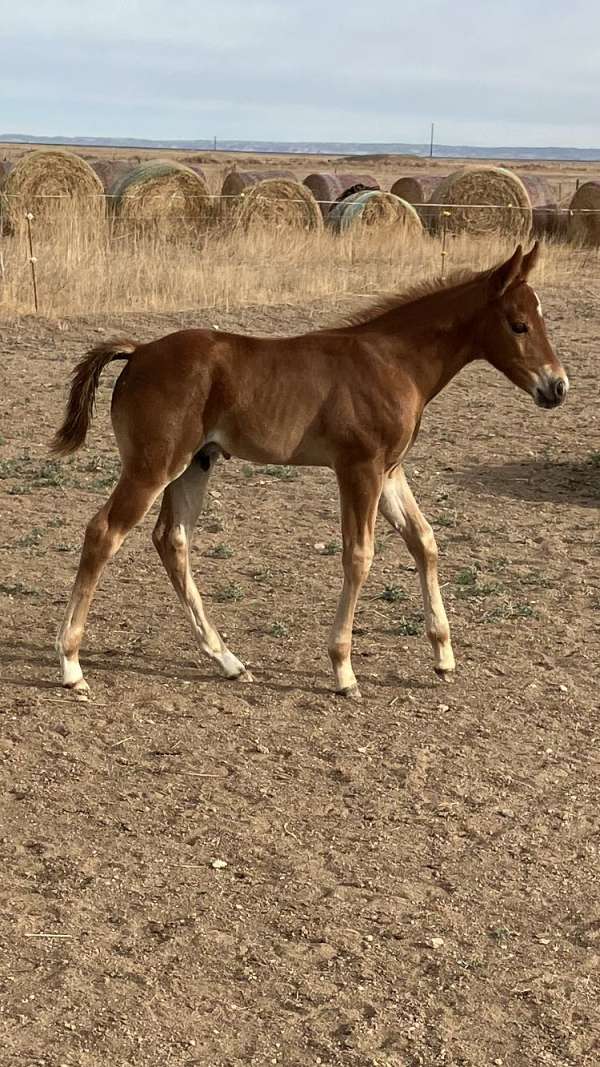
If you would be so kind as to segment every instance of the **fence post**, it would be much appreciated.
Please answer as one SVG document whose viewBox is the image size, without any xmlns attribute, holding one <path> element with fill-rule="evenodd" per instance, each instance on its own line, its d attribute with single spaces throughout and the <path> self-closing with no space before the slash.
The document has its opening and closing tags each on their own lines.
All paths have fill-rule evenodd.
<svg viewBox="0 0 600 1067">
<path fill-rule="evenodd" d="M 446 220 L 450 217 L 450 211 L 446 210 L 442 210 L 442 236 L 441 259 L 441 278 L 445 278 L 445 267 L 447 252 L 446 246 L 447 230 L 447 224 Z"/>
<path fill-rule="evenodd" d="M 27 221 L 29 252 L 29 259 L 31 270 L 35 311 L 37 314 L 39 309 L 38 304 L 37 282 L 36 275 L 36 264 L 37 260 L 34 254 L 31 222 L 32 222 L 34 216 L 29 210 L 25 216 Z"/>
</svg>

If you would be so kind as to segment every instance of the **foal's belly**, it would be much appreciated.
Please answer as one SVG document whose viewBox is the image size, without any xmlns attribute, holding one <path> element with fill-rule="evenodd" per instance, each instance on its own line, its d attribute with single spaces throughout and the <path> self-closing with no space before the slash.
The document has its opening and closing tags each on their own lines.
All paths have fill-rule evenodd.
<svg viewBox="0 0 600 1067">
<path fill-rule="evenodd" d="M 331 466 L 331 453 L 327 443 L 321 438 L 313 438 L 305 437 L 299 442 L 295 440 L 277 440 L 275 435 L 267 433 L 259 438 L 245 433 L 232 433 L 220 428 L 209 433 L 204 444 L 215 444 L 224 452 L 236 457 L 250 462 L 288 465 Z"/>
</svg>

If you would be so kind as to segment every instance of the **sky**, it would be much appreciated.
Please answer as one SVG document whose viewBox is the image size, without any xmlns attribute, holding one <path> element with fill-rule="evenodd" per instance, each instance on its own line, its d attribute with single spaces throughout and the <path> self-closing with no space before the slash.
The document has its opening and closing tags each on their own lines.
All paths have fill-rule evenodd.
<svg viewBox="0 0 600 1067">
<path fill-rule="evenodd" d="M 427 142 L 431 120 L 436 122 L 436 142 L 451 145 L 600 147 L 600 2 L 594 0 L 413 0 L 220 0 L 93 0 L 31 0 L 3 5 L 0 45 L 0 133 L 39 135 L 133 138 L 375 142 Z"/>
</svg>

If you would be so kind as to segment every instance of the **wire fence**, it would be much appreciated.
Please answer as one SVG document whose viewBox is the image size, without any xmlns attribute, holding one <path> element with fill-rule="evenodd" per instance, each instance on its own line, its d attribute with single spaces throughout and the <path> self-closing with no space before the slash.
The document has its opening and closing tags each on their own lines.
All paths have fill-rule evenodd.
<svg viewBox="0 0 600 1067">
<path fill-rule="evenodd" d="M 101 234 L 111 242 L 124 242 L 136 239 L 145 228 L 154 226 L 164 237 L 168 229 L 182 223 L 185 229 L 177 234 L 194 239 L 198 248 L 203 247 L 206 240 L 219 235 L 218 222 L 231 232 L 236 228 L 235 212 L 231 212 L 231 202 L 241 203 L 245 199 L 244 191 L 235 194 L 207 193 L 186 198 L 223 206 L 223 212 L 204 219 L 205 229 L 200 229 L 198 216 L 178 209 L 178 195 L 171 199 L 171 210 L 134 218 L 121 217 L 117 209 L 116 197 L 108 193 L 75 195 L 60 193 L 44 193 L 28 197 L 28 209 L 22 210 L 22 195 L 2 193 L 0 197 L 0 235 L 10 235 L 2 202 L 12 200 L 19 202 L 19 210 L 10 214 L 10 225 L 15 236 L 15 217 L 23 223 L 16 250 L 22 262 L 24 253 L 29 269 L 32 306 L 39 312 L 38 262 L 35 246 L 51 239 L 52 214 L 45 214 L 43 204 L 59 202 L 67 209 L 63 216 L 74 222 L 83 220 L 89 223 L 90 248 L 101 233 L 93 227 L 105 224 Z M 435 254 L 439 256 L 440 273 L 444 278 L 450 247 L 450 239 L 458 236 L 452 229 L 453 212 L 516 212 L 533 220 L 537 211 L 544 213 L 546 231 L 549 236 L 566 235 L 568 220 L 579 216 L 600 216 L 600 208 L 572 208 L 568 206 L 551 205 L 529 209 L 517 204 L 428 203 L 413 205 L 424 221 L 424 233 L 433 226 L 440 243 Z M 306 199 L 254 194 L 254 199 L 270 204 L 296 204 L 307 208 Z M 0 297 L 8 275 L 7 257 L 11 242 L 0 243 Z M 105 216 L 91 216 L 86 220 L 85 203 L 101 199 L 108 206 Z M 343 198 L 335 200 L 315 200 L 319 207 L 327 209 L 343 202 Z M 323 211 L 326 230 L 328 210 Z M 85 257 L 81 257 L 80 268 L 84 265 Z M 173 200 L 177 205 L 173 212 Z"/>
<path fill-rule="evenodd" d="M 428 202 L 413 204 L 416 209 L 424 209 L 429 208 L 457 210 L 477 209 L 502 210 L 520 212 L 542 210 L 551 214 L 571 216 L 600 214 L 600 208 L 573 208 L 556 204 L 546 204 L 529 208 L 522 205 L 509 203 L 495 204 L 496 203 Z M 87 200 L 103 201 L 112 206 L 119 203 L 120 197 L 116 194 L 105 193 L 77 194 L 73 195 L 46 193 L 28 197 L 29 210 L 33 206 L 29 201 L 67 201 L 78 204 Z M 229 194 L 217 193 L 185 194 L 185 201 L 242 201 L 246 194 L 245 190 L 240 193 Z M 255 193 L 256 199 L 274 203 L 292 203 L 307 204 L 302 198 L 267 196 Z M 315 202 L 320 206 L 330 207 L 343 202 L 343 198 L 331 199 L 315 198 Z M 4 192 L 0 194 L 6 201 L 14 200 L 22 203 L 24 198 L 21 194 L 13 194 Z M 182 195 L 175 193 L 173 199 L 183 199 Z M 380 193 L 386 190 L 373 190 Z"/>
</svg>

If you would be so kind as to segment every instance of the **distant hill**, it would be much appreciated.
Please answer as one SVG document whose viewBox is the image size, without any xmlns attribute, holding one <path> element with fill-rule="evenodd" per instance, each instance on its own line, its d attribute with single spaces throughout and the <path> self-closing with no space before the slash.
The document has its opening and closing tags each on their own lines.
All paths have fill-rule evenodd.
<svg viewBox="0 0 600 1067">
<path fill-rule="evenodd" d="M 412 155 L 426 158 L 429 154 L 429 144 L 316 142 L 253 141 L 217 140 L 216 148 L 222 151 L 270 154 L 383 155 Z M 563 160 L 589 162 L 600 161 L 600 148 L 522 147 L 499 146 L 489 147 L 437 144 L 434 148 L 434 158 L 518 159 L 529 160 Z M 180 151 L 203 151 L 215 149 L 214 139 L 189 140 L 151 140 L 131 138 L 52 137 L 44 136 L 36 137 L 18 134 L 2 134 L 0 142 L 18 144 L 42 144 L 63 146 L 168 149 Z"/>
</svg>

